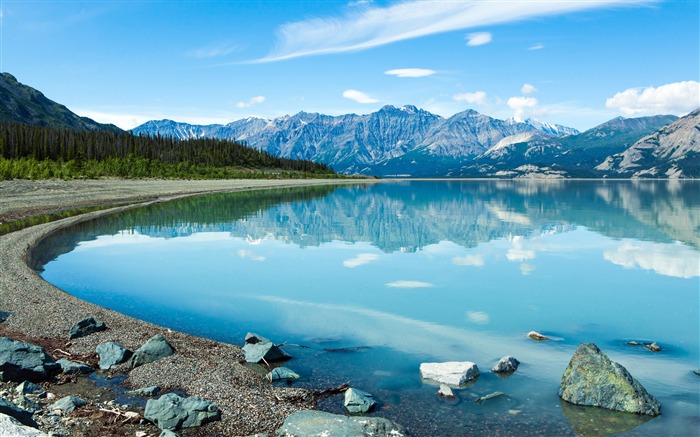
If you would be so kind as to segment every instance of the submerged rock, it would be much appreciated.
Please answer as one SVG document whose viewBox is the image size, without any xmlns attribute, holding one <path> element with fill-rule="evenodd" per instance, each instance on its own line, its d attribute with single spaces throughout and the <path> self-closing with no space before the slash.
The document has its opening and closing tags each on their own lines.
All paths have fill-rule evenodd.
<svg viewBox="0 0 700 437">
<path fill-rule="evenodd" d="M 118 343 L 109 341 L 111 342 L 100 343 L 96 348 L 96 352 L 100 358 L 99 365 L 100 369 L 106 370 L 112 367 L 125 362 L 133 355 L 133 352 Z"/>
<path fill-rule="evenodd" d="M 298 379 L 301 377 L 292 370 L 286 367 L 277 367 L 267 374 L 266 378 L 271 381 L 281 380 Z"/>
<path fill-rule="evenodd" d="M 82 337 L 84 337 L 93 333 L 103 331 L 107 329 L 106 325 L 102 321 L 98 322 L 92 317 L 88 317 L 88 318 L 81 320 L 71 327 L 68 337 L 70 340 Z"/>
<path fill-rule="evenodd" d="M 44 348 L 20 341 L 14 341 L 6 337 L 0 337 L 0 381 L 14 381 L 18 382 L 26 380 L 33 381 L 38 381 L 43 380 L 61 368 L 46 352 Z"/>
<path fill-rule="evenodd" d="M 511 356 L 505 356 L 499 360 L 499 362 L 491 369 L 495 373 L 511 373 L 516 371 L 520 363 L 517 359 Z"/>
<path fill-rule="evenodd" d="M 542 341 L 549 340 L 549 337 L 546 336 L 535 331 L 531 331 L 526 335 L 533 340 L 538 341 Z"/>
<path fill-rule="evenodd" d="M 38 427 L 38 424 L 32 419 L 33 412 L 28 411 L 19 407 L 13 403 L 3 398 L 0 398 L 0 413 L 10 416 L 14 418 L 22 424 L 33 427 Z"/>
<path fill-rule="evenodd" d="M 638 381 L 632 377 L 624 367 L 612 361 L 594 344 L 581 344 L 577 349 L 562 377 L 559 394 L 562 399 L 573 404 L 593 406 L 619 411 L 655 416 L 660 414 L 660 404 L 654 397 L 650 395 Z"/>
<path fill-rule="evenodd" d="M 153 423 L 161 429 L 176 430 L 182 428 L 196 427 L 213 421 L 220 420 L 221 414 L 216 405 L 209 401 L 193 397 L 182 397 L 174 393 L 168 393 L 155 400 L 151 399 L 147 402 L 144 414 L 145 418 Z"/>
<path fill-rule="evenodd" d="M 577 436 L 584 437 L 607 437 L 613 435 L 622 435 L 639 426 L 649 421 L 654 419 L 654 417 L 646 415 L 633 414 L 594 407 L 576 405 L 563 401 L 561 401 L 562 411 Z"/>
<path fill-rule="evenodd" d="M 57 413 L 60 415 L 68 414 L 83 406 L 87 404 L 86 401 L 76 396 L 65 396 L 47 407 L 48 412 Z"/>
<path fill-rule="evenodd" d="M 262 361 L 268 362 L 285 361 L 291 359 L 292 357 L 266 338 L 253 333 L 248 333 L 245 338 L 245 345 L 241 348 L 245 354 L 245 361 L 251 363 L 258 363 Z"/>
<path fill-rule="evenodd" d="M 460 386 L 478 377 L 480 373 L 476 364 L 472 362 L 444 362 L 440 363 L 420 363 L 420 370 L 422 378 L 454 386 Z"/>
<path fill-rule="evenodd" d="M 366 413 L 376 406 L 376 401 L 372 400 L 373 395 L 358 389 L 353 388 L 349 388 L 345 391 L 344 400 L 344 405 L 350 413 Z"/>
<path fill-rule="evenodd" d="M 478 403 L 490 400 L 504 395 L 504 393 L 499 391 L 497 391 L 486 395 L 478 398 L 473 402 Z"/>
<path fill-rule="evenodd" d="M 305 410 L 293 414 L 287 417 L 283 424 L 277 431 L 276 437 L 297 437 L 320 436 L 347 437 L 403 437 L 408 435 L 402 427 L 387 419 L 375 417 L 350 417 L 313 410 Z"/>
<path fill-rule="evenodd" d="M 74 374 L 88 374 L 93 372 L 94 370 L 91 366 L 81 363 L 75 362 L 62 358 L 57 361 L 61 368 L 62 373 L 67 375 Z"/>
<path fill-rule="evenodd" d="M 153 362 L 172 355 L 175 353 L 173 348 L 161 334 L 156 334 L 137 350 L 135 352 L 131 359 L 131 367 L 134 368 L 147 363 Z"/>
</svg>

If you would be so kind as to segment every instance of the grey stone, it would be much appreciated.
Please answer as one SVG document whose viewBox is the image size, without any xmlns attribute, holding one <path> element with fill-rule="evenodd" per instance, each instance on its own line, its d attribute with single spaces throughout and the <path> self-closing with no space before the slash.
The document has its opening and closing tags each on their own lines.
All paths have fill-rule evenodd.
<svg viewBox="0 0 700 437">
<path fill-rule="evenodd" d="M 32 395 L 37 397 L 42 398 L 46 397 L 46 390 L 41 386 L 37 384 L 27 381 L 25 381 L 17 386 L 16 391 L 19 395 Z"/>
<path fill-rule="evenodd" d="M 106 330 L 106 325 L 102 322 L 98 322 L 92 317 L 88 317 L 88 318 L 81 320 L 71 327 L 68 337 L 70 340 L 86 336 L 96 332 L 98 332 Z"/>
<path fill-rule="evenodd" d="M 179 437 L 179 435 L 170 430 L 162 430 L 162 431 L 159 435 L 159 437 Z"/>
<path fill-rule="evenodd" d="M 372 409 L 376 405 L 376 401 L 372 400 L 373 395 L 358 389 L 353 388 L 349 388 L 345 391 L 344 400 L 344 405 L 350 413 L 366 413 Z"/>
<path fill-rule="evenodd" d="M 499 362 L 491 369 L 495 373 L 511 373 L 516 371 L 520 363 L 517 359 L 511 356 L 505 356 L 499 360 Z"/>
<path fill-rule="evenodd" d="M 33 414 L 42 410 L 42 407 L 37 403 L 23 395 L 20 395 L 16 401 L 16 405 L 21 408 Z"/>
<path fill-rule="evenodd" d="M 81 363 L 70 361 L 64 358 L 57 361 L 61 368 L 62 373 L 67 375 L 74 374 L 91 374 L 94 370 L 91 366 Z"/>
<path fill-rule="evenodd" d="M 0 311 L 0 323 L 4 322 L 9 317 L 12 315 L 12 312 Z"/>
<path fill-rule="evenodd" d="M 109 341 L 111 342 L 100 343 L 96 348 L 96 352 L 100 358 L 99 365 L 100 369 L 106 370 L 112 367 L 125 362 L 133 355 L 133 352 L 118 343 Z"/>
<path fill-rule="evenodd" d="M 59 415 L 63 415 L 68 414 L 83 406 L 87 404 L 86 401 L 76 396 L 65 396 L 47 407 L 47 411 L 53 413 L 58 412 Z"/>
<path fill-rule="evenodd" d="M 402 427 L 387 419 L 375 417 L 350 417 L 313 410 L 305 410 L 293 414 L 287 417 L 283 424 L 276 432 L 276 437 L 297 437 L 320 436 L 347 437 L 403 437 L 408 435 Z"/>
<path fill-rule="evenodd" d="M 269 340 L 259 335 L 252 333 L 248 333 L 245 338 L 245 343 L 242 349 L 244 351 L 246 361 L 252 363 L 258 363 L 262 361 L 270 362 L 283 361 L 293 358 Z"/>
<path fill-rule="evenodd" d="M 160 390 L 160 387 L 156 386 L 150 386 L 152 387 L 147 387 L 128 391 L 126 392 L 128 395 L 132 395 L 144 397 L 152 397 L 156 395 L 157 395 Z"/>
<path fill-rule="evenodd" d="M 153 362 L 172 355 L 175 353 L 173 348 L 161 334 L 157 334 L 150 339 L 136 351 L 131 359 L 131 367 L 134 368 L 147 363 Z"/>
<path fill-rule="evenodd" d="M 533 340 L 538 341 L 542 341 L 549 340 L 549 337 L 546 336 L 535 331 L 531 331 L 526 335 Z"/>
<path fill-rule="evenodd" d="M 292 370 L 286 367 L 277 367 L 267 374 L 267 379 L 271 381 L 279 380 L 292 379 L 298 379 L 301 377 Z"/>
<path fill-rule="evenodd" d="M 477 399 L 474 402 L 478 403 L 490 400 L 504 395 L 504 393 L 499 391 L 498 391 L 491 393 Z"/>
<path fill-rule="evenodd" d="M 0 413 L 0 436 L 25 437 L 49 437 L 47 434 L 32 427 L 23 425 L 17 420 L 11 416 Z"/>
<path fill-rule="evenodd" d="M 693 371 L 696 375 L 700 376 L 700 369 L 697 369 Z"/>
<path fill-rule="evenodd" d="M 645 347 L 651 351 L 654 352 L 658 352 L 662 350 L 662 348 L 655 342 L 650 343 L 652 344 L 645 344 Z"/>
<path fill-rule="evenodd" d="M 168 393 L 157 399 L 149 399 L 146 405 L 144 416 L 146 419 L 152 422 L 161 429 L 176 430 L 182 428 L 196 427 L 216 420 L 220 420 L 221 414 L 216 405 L 209 401 L 193 397 L 184 398 L 174 393 Z"/>
<path fill-rule="evenodd" d="M 39 425 L 32 418 L 33 413 L 29 411 L 23 409 L 3 398 L 0 398 L 0 413 L 10 416 L 14 418 L 22 424 L 28 426 L 36 428 Z"/>
<path fill-rule="evenodd" d="M 19 341 L 14 341 L 6 337 L 0 337 L 0 380 L 5 381 L 14 381 L 18 382 L 26 380 L 33 381 L 37 381 L 45 379 L 53 373 L 59 370 L 60 366 L 47 354 L 43 348 L 27 343 Z"/>
<path fill-rule="evenodd" d="M 563 400 L 578 405 L 594 406 L 613 410 L 655 416 L 660 414 L 660 404 L 653 396 L 649 394 L 639 382 L 621 365 L 612 361 L 594 344 L 581 344 L 577 349 L 562 377 L 560 386 L 559 395 Z"/>
</svg>

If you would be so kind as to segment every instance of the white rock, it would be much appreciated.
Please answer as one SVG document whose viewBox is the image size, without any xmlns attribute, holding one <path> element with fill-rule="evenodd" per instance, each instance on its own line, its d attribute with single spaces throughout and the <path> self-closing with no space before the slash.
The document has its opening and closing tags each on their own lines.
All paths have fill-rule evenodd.
<svg viewBox="0 0 700 437">
<path fill-rule="evenodd" d="M 449 386 L 445 384 L 441 384 L 439 389 L 438 391 L 438 395 L 443 397 L 450 398 L 454 398 L 455 396 L 452 390 Z"/>
<path fill-rule="evenodd" d="M 420 363 L 420 370 L 422 378 L 427 379 L 454 386 L 458 386 L 464 384 L 468 381 L 477 377 L 480 373 L 476 364 L 472 362 L 444 362 L 442 363 Z"/>
</svg>

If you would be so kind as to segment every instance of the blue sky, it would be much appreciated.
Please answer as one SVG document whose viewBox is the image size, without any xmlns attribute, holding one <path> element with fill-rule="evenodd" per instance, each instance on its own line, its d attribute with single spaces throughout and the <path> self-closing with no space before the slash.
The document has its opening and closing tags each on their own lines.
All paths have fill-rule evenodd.
<svg viewBox="0 0 700 437">
<path fill-rule="evenodd" d="M 0 0 L 1 69 L 79 114 L 128 129 L 148 120 L 165 118 L 192 123 L 224 123 L 252 115 L 270 118 L 303 111 L 329 114 L 370 113 L 389 103 L 396 106 L 411 104 L 446 117 L 470 108 L 497 118 L 532 117 L 585 130 L 619 115 L 630 117 L 663 113 L 682 115 L 700 106 L 700 8 L 698 0 L 631 0 L 537 1 L 533 0 L 355 1 L 284 1 L 50 0 Z"/>
</svg>

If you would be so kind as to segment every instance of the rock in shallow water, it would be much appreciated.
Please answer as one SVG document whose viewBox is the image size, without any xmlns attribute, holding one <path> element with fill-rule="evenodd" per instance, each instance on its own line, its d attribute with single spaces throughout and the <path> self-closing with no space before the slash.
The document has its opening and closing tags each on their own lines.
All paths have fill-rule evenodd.
<svg viewBox="0 0 700 437">
<path fill-rule="evenodd" d="M 295 413 L 287 417 L 283 424 L 277 431 L 276 437 L 298 437 L 321 436 L 344 437 L 403 437 L 408 435 L 403 428 L 387 419 L 374 417 L 350 417 L 312 410 L 307 410 Z"/>
<path fill-rule="evenodd" d="M 293 380 L 301 378 L 297 373 L 290 369 L 286 367 L 277 367 L 267 374 L 266 378 L 271 381 L 284 380 Z"/>
<path fill-rule="evenodd" d="M 270 362 L 283 361 L 293 358 L 277 346 L 268 339 L 259 335 L 252 333 L 248 333 L 245 338 L 245 345 L 241 348 L 245 354 L 245 360 L 250 363 L 258 363 L 262 361 Z"/>
<path fill-rule="evenodd" d="M 373 395 L 358 389 L 353 388 L 349 388 L 345 391 L 344 400 L 344 405 L 350 413 L 366 413 L 376 406 L 376 401 L 372 400 Z"/>
<path fill-rule="evenodd" d="M 151 399 L 147 402 L 145 410 L 144 417 L 155 424 L 161 429 L 176 430 L 182 428 L 196 427 L 216 420 L 220 420 L 221 414 L 216 405 L 209 401 L 193 397 L 184 398 L 174 393 L 168 393 L 155 400 Z"/>
<path fill-rule="evenodd" d="M 6 337 L 0 337 L 0 381 L 14 381 L 18 382 L 26 380 L 33 381 L 37 381 L 44 380 L 53 373 L 59 370 L 60 366 L 47 354 L 44 348 L 20 341 L 14 341 Z"/>
<path fill-rule="evenodd" d="M 560 397 L 566 401 L 579 405 L 595 406 L 613 410 L 655 416 L 660 414 L 660 404 L 654 397 L 650 395 L 638 381 L 632 377 L 624 367 L 612 361 L 594 344 L 581 344 L 577 349 L 562 377 L 559 393 Z"/>
<path fill-rule="evenodd" d="M 549 340 L 549 337 L 546 336 L 535 331 L 531 331 L 526 335 L 533 340 L 538 341 L 542 341 Z"/>
<path fill-rule="evenodd" d="M 501 358 L 497 364 L 491 370 L 496 373 L 511 373 L 516 371 L 520 363 L 517 359 L 511 356 L 506 356 Z"/>
<path fill-rule="evenodd" d="M 477 378 L 480 374 L 479 370 L 476 364 L 472 362 L 443 362 L 441 363 L 420 363 L 420 370 L 422 378 L 454 386 L 459 386 L 464 384 L 473 379 Z"/>
</svg>

